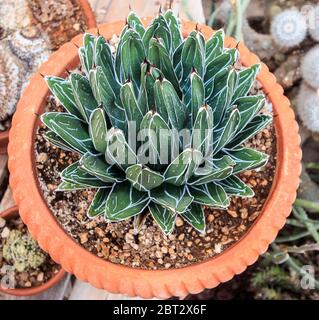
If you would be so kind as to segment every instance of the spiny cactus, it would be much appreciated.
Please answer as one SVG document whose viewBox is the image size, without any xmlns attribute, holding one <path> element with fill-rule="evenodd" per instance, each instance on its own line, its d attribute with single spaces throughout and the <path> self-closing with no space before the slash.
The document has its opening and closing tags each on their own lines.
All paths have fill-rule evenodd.
<svg viewBox="0 0 319 320">
<path fill-rule="evenodd" d="M 90 219 L 103 214 L 108 221 L 116 222 L 138 216 L 148 211 L 163 231 L 168 234 L 174 229 L 176 216 L 180 215 L 198 231 L 205 232 L 204 206 L 228 208 L 231 196 L 252 197 L 255 192 L 237 176 L 241 172 L 258 168 L 266 164 L 269 156 L 242 145 L 250 138 L 254 136 L 272 121 L 272 116 L 260 114 L 265 102 L 264 96 L 249 96 L 259 70 L 259 65 L 237 71 L 234 66 L 238 59 L 238 49 L 224 49 L 224 31 L 217 31 L 207 42 L 199 30 L 193 30 L 185 40 L 182 36 L 180 23 L 171 10 L 157 16 L 146 30 L 139 19 L 133 12 L 128 16 L 127 24 L 121 34 L 117 51 L 113 56 L 110 46 L 102 36 L 84 35 L 84 46 L 78 50 L 84 74 L 71 73 L 67 79 L 47 76 L 46 81 L 53 94 L 61 102 L 67 113 L 49 112 L 42 115 L 42 120 L 49 130 L 46 134 L 46 139 L 60 148 L 81 154 L 81 159 L 65 169 L 61 174 L 62 180 L 58 190 L 63 191 L 96 188 L 97 193 L 87 213 Z"/>
<path fill-rule="evenodd" d="M 301 73 L 304 80 L 306 81 L 308 85 L 315 89 L 319 89 L 319 45 L 317 45 L 306 53 L 303 59 L 301 66 Z"/>
<path fill-rule="evenodd" d="M 280 47 L 286 49 L 291 48 L 297 46 L 306 38 L 307 34 L 307 25 L 306 21 L 304 17 L 298 10 L 293 8 L 285 10 L 278 14 L 273 20 L 271 26 L 271 34 L 275 43 Z"/>
<path fill-rule="evenodd" d="M 297 100 L 297 112 L 304 125 L 310 130 L 315 133 L 319 133 L 319 121 L 318 123 L 319 115 L 319 92 L 310 87 L 304 82 L 301 86 Z"/>
<path fill-rule="evenodd" d="M 319 5 L 317 5 L 314 9 L 314 25 L 309 28 L 309 33 L 313 40 L 319 42 Z"/>
<path fill-rule="evenodd" d="M 18 230 L 11 230 L 8 237 L 5 242 L 3 249 L 3 256 L 8 262 L 12 263 L 14 268 L 19 272 L 22 272 L 37 268 L 42 265 L 45 261 L 46 257 L 44 253 L 40 248 L 36 242 L 32 239 L 30 235 L 24 234 Z"/>
</svg>

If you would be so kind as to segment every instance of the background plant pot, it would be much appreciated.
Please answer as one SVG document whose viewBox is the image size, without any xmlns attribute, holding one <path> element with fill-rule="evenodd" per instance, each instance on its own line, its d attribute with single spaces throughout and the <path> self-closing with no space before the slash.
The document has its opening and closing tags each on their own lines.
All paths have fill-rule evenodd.
<svg viewBox="0 0 319 320">
<path fill-rule="evenodd" d="M 61 270 L 48 281 L 45 283 L 39 286 L 29 288 L 9 289 L 5 289 L 0 286 L 0 292 L 2 292 L 6 294 L 17 296 L 30 296 L 39 294 L 47 290 L 57 284 L 63 278 L 66 273 L 61 267 Z M 6 220 L 7 221 L 13 219 L 15 219 L 19 217 L 19 213 L 18 208 L 17 206 L 10 208 L 2 213 L 0 213 L 0 217 Z"/>
<path fill-rule="evenodd" d="M 207 288 L 212 288 L 223 282 L 230 280 L 233 276 L 242 272 L 257 260 L 260 254 L 264 253 L 285 223 L 295 199 L 301 170 L 301 154 L 298 127 L 288 99 L 283 94 L 283 89 L 279 86 L 267 67 L 263 63 L 258 79 L 273 105 L 275 117 L 274 122 L 277 138 L 277 168 L 272 188 L 262 211 L 258 218 L 242 239 L 219 255 L 207 261 L 179 269 L 159 270 L 154 271 L 150 270 L 135 269 L 115 264 L 101 259 L 86 250 L 67 235 L 53 216 L 39 188 L 34 158 L 34 146 L 36 129 L 39 124 L 39 118 L 35 115 L 43 113 L 49 93 L 47 86 L 40 73 L 47 75 L 66 76 L 66 69 L 71 70 L 79 64 L 77 46 L 83 45 L 81 34 L 52 55 L 48 62 L 41 67 L 39 73 L 35 74 L 19 103 L 17 111 L 13 119 L 13 125 L 10 133 L 9 156 L 10 183 L 23 220 L 27 224 L 32 235 L 46 251 L 68 271 L 75 274 L 79 279 L 90 282 L 94 286 L 116 293 L 121 293 L 133 296 L 167 298 L 173 296 L 184 296 L 190 293 L 198 293 Z M 124 26 L 124 21 L 99 26 L 99 33 L 109 40 L 115 34 L 119 34 Z M 239 47 L 242 64 L 248 67 L 261 61 L 252 53 L 241 43 Z M 184 37 L 195 28 L 195 23 L 185 22 L 183 26 Z M 205 26 L 198 26 L 207 39 L 213 34 L 213 30 Z M 236 47 L 237 43 L 233 38 L 226 38 L 226 47 Z M 92 29 L 90 33 L 97 34 L 97 29 Z M 147 25 L 151 19 L 142 19 Z"/>
<path fill-rule="evenodd" d="M 81 9 L 87 28 L 92 28 L 96 27 L 96 21 L 95 16 L 88 1 L 89 0 L 76 0 L 76 1 Z M 5 130 L 7 131 L 0 132 L 0 154 L 6 154 L 7 152 L 7 148 L 9 137 L 9 130 Z"/>
<path fill-rule="evenodd" d="M 88 0 L 76 0 L 79 6 L 82 10 L 86 24 L 88 28 L 92 28 L 96 27 L 96 19 L 91 7 L 90 2 L 89 4 Z"/>
<path fill-rule="evenodd" d="M 7 147 L 9 140 L 9 130 L 2 132 L 0 132 L 0 154 L 6 154 L 7 152 Z"/>
</svg>

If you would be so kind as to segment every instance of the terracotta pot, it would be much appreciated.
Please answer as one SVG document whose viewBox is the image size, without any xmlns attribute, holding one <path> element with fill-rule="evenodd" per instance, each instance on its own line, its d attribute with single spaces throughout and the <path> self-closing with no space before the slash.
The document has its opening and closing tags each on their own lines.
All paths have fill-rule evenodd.
<svg viewBox="0 0 319 320">
<path fill-rule="evenodd" d="M 94 286 L 116 293 L 121 293 L 133 296 L 167 298 L 173 296 L 184 296 L 190 293 L 198 293 L 207 288 L 212 288 L 223 282 L 230 280 L 233 276 L 242 272 L 250 265 L 254 263 L 260 255 L 266 251 L 269 245 L 276 237 L 279 231 L 284 225 L 295 199 L 301 170 L 301 154 L 298 127 L 288 99 L 283 94 L 283 90 L 276 82 L 275 78 L 263 63 L 258 79 L 262 83 L 265 93 L 272 101 L 275 115 L 274 120 L 277 137 L 277 166 L 273 186 L 260 216 L 242 239 L 219 255 L 207 261 L 178 269 L 152 271 L 130 268 L 103 260 L 86 250 L 67 235 L 50 211 L 39 187 L 35 166 L 34 153 L 35 134 L 39 121 L 36 115 L 43 113 L 49 91 L 40 73 L 34 75 L 18 106 L 10 133 L 9 154 L 9 169 L 11 173 L 10 183 L 23 220 L 28 226 L 31 233 L 45 250 L 69 272 L 73 273 L 81 280 L 90 282 Z M 71 70 L 79 64 L 76 46 L 82 45 L 82 36 L 78 36 L 52 55 L 48 62 L 41 67 L 40 72 L 46 75 L 66 76 L 66 69 Z M 119 22 L 99 26 L 99 33 L 108 39 L 122 30 L 124 23 Z M 244 45 L 240 43 L 241 62 L 247 67 L 259 62 L 258 57 L 251 53 Z M 195 28 L 195 23 L 183 23 L 183 32 L 185 36 Z M 212 35 L 213 30 L 205 25 L 200 27 L 206 38 Z M 225 44 L 229 47 L 235 47 L 238 43 L 233 39 L 228 37 Z M 90 33 L 97 34 L 97 30 L 93 29 Z M 150 19 L 144 19 L 146 25 Z"/>
<path fill-rule="evenodd" d="M 39 294 L 47 290 L 55 285 L 62 280 L 62 279 L 66 273 L 61 267 L 61 270 L 48 281 L 45 283 L 39 286 L 29 288 L 13 289 L 5 289 L 0 286 L 0 292 L 11 295 L 18 296 L 30 296 Z M 7 210 L 2 213 L 0 213 L 0 217 L 6 220 L 8 220 L 15 219 L 19 217 L 19 213 L 17 205 Z"/>
<path fill-rule="evenodd" d="M 96 21 L 95 16 L 93 12 L 90 4 L 88 0 L 76 0 L 83 13 L 85 21 L 86 24 L 89 29 L 91 28 L 95 28 L 96 26 Z"/>
<path fill-rule="evenodd" d="M 88 1 L 89 0 L 77 0 L 79 6 L 81 7 L 85 21 L 85 22 L 89 29 L 96 27 L 96 21 L 95 16 Z M 6 154 L 7 152 L 7 147 L 9 139 L 9 130 L 7 130 L 3 132 L 0 132 L 0 154 Z"/>
</svg>

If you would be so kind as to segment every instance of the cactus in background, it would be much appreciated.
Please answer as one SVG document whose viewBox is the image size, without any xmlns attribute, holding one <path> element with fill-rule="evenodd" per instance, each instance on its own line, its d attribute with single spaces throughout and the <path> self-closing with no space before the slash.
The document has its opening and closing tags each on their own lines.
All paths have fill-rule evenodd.
<svg viewBox="0 0 319 320">
<path fill-rule="evenodd" d="M 307 83 L 310 86 L 315 90 L 319 89 L 319 45 L 317 45 L 314 47 L 306 53 L 303 59 L 301 66 L 301 73 L 303 78 Z"/>
<path fill-rule="evenodd" d="M 136 217 L 145 212 L 149 212 L 165 234 L 171 233 L 174 227 L 176 216 L 179 215 L 200 232 L 205 232 L 204 206 L 227 209 L 231 196 L 250 197 L 254 195 L 254 191 L 237 176 L 241 172 L 259 168 L 267 163 L 268 156 L 255 150 L 244 146 L 245 142 L 263 129 L 272 121 L 272 117 L 260 113 L 266 97 L 249 95 L 260 68 L 258 64 L 246 69 L 236 70 L 234 66 L 239 56 L 237 49 L 225 49 L 223 31 L 217 31 L 207 42 L 199 30 L 192 31 L 186 39 L 182 38 L 180 22 L 170 10 L 164 14 L 160 13 L 146 30 L 139 19 L 133 12 L 127 18 L 127 24 L 121 34 L 117 51 L 114 56 L 109 45 L 102 36 L 84 35 L 84 46 L 78 50 L 84 74 L 71 73 L 67 79 L 47 76 L 46 81 L 53 94 L 65 108 L 66 112 L 49 112 L 42 115 L 42 120 L 49 130 L 46 134 L 47 140 L 58 147 L 78 153 L 82 158 L 61 172 L 62 182 L 57 190 L 64 191 L 93 188 L 98 190 L 87 215 L 92 218 L 102 215 L 109 221 L 114 222 Z M 137 137 L 132 133 L 134 125 L 138 133 Z"/>
<path fill-rule="evenodd" d="M 32 239 L 30 235 L 24 234 L 20 231 L 16 230 L 11 230 L 8 237 L 5 242 L 3 249 L 3 256 L 6 261 L 12 263 L 13 267 L 19 272 L 27 271 L 31 269 L 35 269 L 41 266 L 45 261 L 46 257 L 45 255 L 36 242 Z"/>
<path fill-rule="evenodd" d="M 286 49 L 291 48 L 300 44 L 306 38 L 307 34 L 307 24 L 305 19 L 301 12 L 296 9 L 287 9 L 278 14 L 273 20 L 271 26 L 271 34 L 273 39 L 278 46 Z"/>
</svg>

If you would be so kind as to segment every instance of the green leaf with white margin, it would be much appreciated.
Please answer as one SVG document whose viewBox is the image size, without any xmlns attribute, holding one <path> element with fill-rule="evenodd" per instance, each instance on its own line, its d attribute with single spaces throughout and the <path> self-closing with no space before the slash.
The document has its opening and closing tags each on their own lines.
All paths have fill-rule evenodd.
<svg viewBox="0 0 319 320">
<path fill-rule="evenodd" d="M 241 132 L 235 135 L 235 136 L 226 147 L 228 149 L 232 149 L 243 144 L 243 143 L 254 136 L 266 127 L 271 123 L 273 119 L 272 116 L 268 115 L 258 115 L 253 118 L 253 119 Z"/>
<path fill-rule="evenodd" d="M 111 165 L 111 166 L 107 164 L 103 156 L 94 156 L 89 154 L 85 154 L 80 160 L 80 165 L 81 169 L 105 182 L 106 183 L 117 183 L 121 182 L 125 179 L 124 178 L 119 170 L 115 165 Z"/>
<path fill-rule="evenodd" d="M 210 64 L 216 58 L 223 53 L 224 47 L 224 42 L 225 34 L 223 30 L 223 29 L 216 31 L 208 41 L 207 40 L 206 47 L 206 65 Z"/>
<path fill-rule="evenodd" d="M 191 204 L 191 206 L 185 212 L 181 214 L 182 218 L 188 222 L 193 228 L 202 233 L 204 233 L 206 228 L 205 214 L 202 206 L 198 204 Z"/>
<path fill-rule="evenodd" d="M 187 183 L 187 182 L 193 175 L 195 171 L 201 163 L 202 159 L 202 155 L 200 151 L 194 149 L 188 148 L 181 153 L 167 168 L 164 174 L 165 182 L 177 186 L 181 186 Z"/>
<path fill-rule="evenodd" d="M 131 33 L 126 41 L 122 45 L 120 49 L 121 55 L 121 82 L 123 83 L 131 79 L 138 87 L 140 86 L 141 72 L 141 65 L 145 58 L 145 52 L 144 47 L 142 41 L 140 37 L 136 32 L 131 29 Z"/>
<path fill-rule="evenodd" d="M 239 71 L 239 83 L 237 88 L 233 96 L 233 100 L 231 101 L 235 102 L 238 98 L 246 96 L 250 91 L 253 85 L 260 70 L 261 66 L 260 64 L 257 64 L 249 68 Z"/>
<path fill-rule="evenodd" d="M 182 63 L 182 76 L 181 81 L 183 88 L 189 76 L 194 68 L 201 78 L 204 76 L 205 68 L 204 70 L 205 62 L 205 40 L 201 32 L 197 31 L 192 31 L 186 39 L 182 51 L 181 59 Z"/>
<path fill-rule="evenodd" d="M 207 99 L 211 94 L 212 87 L 211 85 L 214 81 L 216 75 L 222 70 L 228 67 L 233 65 L 238 59 L 238 51 L 235 49 L 228 49 L 222 54 L 218 56 L 214 59 L 207 65 L 204 80 L 206 91 L 207 89 L 206 95 Z"/>
<path fill-rule="evenodd" d="M 94 154 L 96 152 L 88 132 L 88 126 L 84 121 L 80 120 L 74 116 L 66 113 L 49 112 L 41 115 L 41 121 L 52 131 L 56 134 L 76 151 L 82 154 L 89 152 Z"/>
<path fill-rule="evenodd" d="M 172 38 L 172 49 L 174 52 L 181 43 L 182 43 L 183 39 L 181 31 L 180 22 L 174 13 L 171 9 L 170 9 L 165 12 L 164 16 L 167 22 Z"/>
<path fill-rule="evenodd" d="M 106 151 L 107 144 L 106 140 L 107 130 L 106 116 L 104 110 L 100 108 L 96 108 L 92 113 L 90 117 L 89 125 L 89 129 L 90 135 L 92 139 L 93 144 L 96 150 L 104 154 Z"/>
<path fill-rule="evenodd" d="M 120 94 L 121 101 L 125 111 L 126 117 L 127 122 L 135 122 L 136 128 L 140 128 L 140 125 L 142 121 L 143 117 L 146 112 L 145 106 L 138 104 L 137 100 L 134 93 L 133 85 L 131 82 L 127 82 L 121 87 Z"/>
<path fill-rule="evenodd" d="M 182 42 L 176 49 L 174 53 L 173 52 L 173 57 L 172 62 L 173 60 L 173 65 L 175 72 L 176 75 L 178 79 L 181 79 L 182 71 L 182 64 L 181 57 L 183 49 L 185 42 Z"/>
<path fill-rule="evenodd" d="M 212 167 L 208 167 L 206 173 L 205 171 L 205 167 L 203 168 L 199 168 L 202 170 L 199 172 L 197 171 L 188 184 L 192 186 L 195 185 L 201 185 L 216 181 L 219 181 L 227 178 L 233 174 L 233 170 L 235 163 L 230 157 L 226 156 L 219 160 L 214 160 L 214 166 Z M 207 174 L 203 175 L 204 171 L 205 173 Z"/>
<path fill-rule="evenodd" d="M 86 75 L 88 76 L 89 72 L 94 66 L 94 60 L 95 40 L 95 36 L 91 35 L 92 34 L 85 33 L 83 37 L 83 41 L 84 47 L 80 48 L 79 51 L 79 55 L 82 67 Z"/>
<path fill-rule="evenodd" d="M 153 202 L 154 202 L 176 213 L 181 213 L 185 212 L 193 200 L 193 196 L 191 196 L 187 187 L 185 186 L 178 187 L 168 184 L 164 184 L 157 188 L 150 191 L 150 196 Z"/>
<path fill-rule="evenodd" d="M 194 123 L 192 134 L 192 147 L 197 150 L 201 152 L 204 158 L 211 156 L 213 149 L 213 133 L 214 121 L 213 112 L 210 106 L 206 105 L 200 107 L 198 111 L 197 116 Z"/>
<path fill-rule="evenodd" d="M 230 202 L 229 198 L 226 193 L 223 187 L 212 182 L 211 183 L 203 185 L 197 186 L 193 186 L 189 187 L 191 195 L 194 197 L 194 202 L 203 205 L 213 207 L 223 208 L 227 208 L 229 206 Z"/>
<path fill-rule="evenodd" d="M 183 103 L 179 98 L 175 90 L 173 85 L 168 80 L 164 79 L 162 80 L 157 80 L 154 87 L 155 99 L 155 104 L 157 112 L 160 114 L 166 123 L 170 123 L 172 127 L 178 130 L 178 131 L 184 128 L 184 124 L 188 114 L 186 106 Z"/>
<path fill-rule="evenodd" d="M 81 114 L 77 106 L 71 85 L 69 81 L 65 79 L 57 77 L 51 76 L 47 76 L 46 75 L 45 80 L 49 88 L 52 93 L 63 106 L 67 112 L 79 118 L 79 119 L 83 119 Z"/>
<path fill-rule="evenodd" d="M 88 189 L 91 188 L 86 185 L 81 184 L 67 181 L 62 181 L 58 187 L 55 191 L 57 192 L 59 191 L 61 192 L 72 191 Z"/>
<path fill-rule="evenodd" d="M 239 111 L 236 109 L 231 112 L 231 113 L 226 123 L 221 125 L 221 127 L 217 129 L 214 133 L 214 143 L 215 141 L 214 150 L 214 154 L 218 153 L 218 152 L 226 146 L 232 140 L 235 135 L 239 125 L 240 121 L 240 115 Z"/>
<path fill-rule="evenodd" d="M 98 105 L 102 106 L 102 101 L 99 90 L 97 82 L 97 70 L 95 69 L 91 69 L 89 72 L 89 78 L 88 76 L 89 81 L 92 91 L 92 93 Z"/>
<path fill-rule="evenodd" d="M 265 97 L 263 96 L 248 96 L 246 97 L 238 98 L 235 103 L 237 108 L 239 111 L 241 115 L 241 120 L 239 126 L 239 128 L 237 134 L 243 130 L 251 121 L 262 109 L 265 104 Z"/>
<path fill-rule="evenodd" d="M 79 152 L 75 149 L 74 149 L 69 145 L 55 133 L 51 131 L 49 131 L 44 134 L 45 139 L 55 146 L 63 150 L 68 151 L 74 152 L 78 153 Z"/>
<path fill-rule="evenodd" d="M 106 77 L 101 67 L 97 67 L 96 72 L 96 79 L 98 91 L 99 96 L 101 97 L 101 101 L 106 112 L 109 118 L 112 125 L 122 130 L 126 130 L 126 118 L 124 109 L 120 101 L 119 95 L 120 89 L 120 85 L 116 82 L 112 83 L 115 84 L 111 86 Z"/>
<path fill-rule="evenodd" d="M 164 77 L 161 71 L 155 67 L 150 65 L 148 62 L 143 62 L 141 68 L 141 87 L 139 93 L 138 99 L 138 103 L 143 109 L 148 111 L 149 110 L 155 106 L 154 95 L 154 85 L 156 80 Z"/>
<path fill-rule="evenodd" d="M 149 56 L 149 52 L 150 42 L 153 37 L 154 37 L 155 31 L 159 28 L 159 24 L 157 21 L 153 21 L 148 27 L 146 30 L 142 39 L 142 41 L 144 45 L 146 53 L 147 59 Z"/>
<path fill-rule="evenodd" d="M 228 156 L 222 156 L 222 158 L 217 158 L 216 156 L 216 159 L 210 158 L 206 158 L 204 164 L 202 165 L 195 171 L 194 176 L 197 177 L 201 177 L 206 176 L 220 170 L 226 169 L 226 168 L 235 166 L 236 163 Z"/>
<path fill-rule="evenodd" d="M 96 38 L 95 47 L 95 67 L 101 67 L 103 72 L 109 83 L 117 82 L 117 78 L 114 67 L 114 59 L 110 46 L 102 36 L 100 36 Z M 112 86 L 118 85 L 117 83 Z"/>
<path fill-rule="evenodd" d="M 192 72 L 190 79 L 191 83 L 190 102 L 190 106 L 189 104 L 191 116 L 192 125 L 193 124 L 197 116 L 198 111 L 200 107 L 202 107 L 205 103 L 205 91 L 204 84 L 202 79 L 196 72 Z M 188 105 L 187 101 L 185 99 L 185 103 Z"/>
<path fill-rule="evenodd" d="M 164 181 L 165 180 L 163 176 L 158 172 L 152 170 L 140 164 L 136 164 L 126 169 L 126 176 L 128 180 L 132 183 L 133 187 L 137 189 L 138 191 L 142 191 L 146 192 L 156 188 L 160 186 Z"/>
<path fill-rule="evenodd" d="M 231 70 L 228 72 L 222 73 L 216 76 L 214 83 L 214 88 L 212 94 L 207 103 L 212 107 L 214 114 L 214 126 L 218 126 L 223 119 L 225 114 L 228 110 L 231 105 L 231 101 L 235 90 L 238 84 L 238 74 L 236 70 Z"/>
<path fill-rule="evenodd" d="M 131 28 L 139 34 L 141 38 L 143 37 L 145 33 L 145 29 L 142 22 L 138 16 L 133 12 L 130 12 L 127 19 L 127 22 L 130 27 Z"/>
<path fill-rule="evenodd" d="M 104 214 L 105 210 L 106 202 L 110 192 L 112 188 L 112 186 L 108 186 L 110 187 L 100 189 L 96 192 L 95 196 L 88 210 L 87 214 L 90 219 L 92 219 Z"/>
<path fill-rule="evenodd" d="M 112 189 L 110 193 L 106 202 L 105 211 L 105 216 L 108 221 L 120 221 L 128 219 L 137 215 L 143 212 L 149 202 L 149 198 L 147 193 L 140 192 L 133 187 L 129 181 L 118 184 L 115 184 Z"/>
<path fill-rule="evenodd" d="M 75 73 L 74 73 L 70 75 L 70 80 L 75 100 L 83 118 L 88 122 L 91 114 L 98 106 L 97 101 L 96 101 L 91 88 L 89 80 L 85 77 L 79 74 Z"/>
<path fill-rule="evenodd" d="M 157 27 L 153 36 L 155 38 L 160 39 L 163 43 L 168 53 L 170 54 L 172 49 L 172 40 L 171 31 L 168 24 L 166 19 L 165 18 L 162 14 L 159 14 L 158 17 L 155 18 L 153 23 L 159 22 L 158 23 L 158 29 Z"/>
<path fill-rule="evenodd" d="M 172 136 L 171 131 L 168 125 L 160 115 L 152 110 L 145 114 L 140 126 L 140 139 L 143 143 L 138 151 L 138 155 L 139 163 L 158 165 L 162 166 L 167 164 L 171 156 L 172 144 Z M 147 140 L 148 144 L 144 142 Z"/>
<path fill-rule="evenodd" d="M 149 53 L 149 57 L 148 57 L 151 64 L 152 64 L 160 70 L 173 86 L 175 90 L 180 98 L 182 97 L 182 93 L 180 87 L 179 82 L 176 76 L 172 62 L 172 60 L 167 51 L 165 47 L 161 44 L 159 39 L 151 39 L 150 44 Z"/>
<path fill-rule="evenodd" d="M 255 195 L 253 190 L 247 185 L 239 178 L 234 175 L 224 180 L 218 182 L 218 184 L 222 186 L 226 192 L 226 193 L 230 195 L 239 196 L 245 198 L 253 197 Z"/>
<path fill-rule="evenodd" d="M 166 208 L 162 207 L 162 206 L 155 203 L 150 203 L 149 208 L 150 212 L 153 218 L 156 222 L 162 231 L 167 235 L 171 234 L 173 232 L 175 224 L 176 218 L 176 213 L 173 212 Z"/>
<path fill-rule="evenodd" d="M 226 150 L 225 148 L 224 152 L 231 157 L 231 158 L 236 164 L 234 167 L 233 175 L 247 170 L 251 170 L 259 168 L 265 165 L 268 161 L 269 157 L 268 155 L 253 149 L 249 148 L 236 148 L 238 149 Z"/>
<path fill-rule="evenodd" d="M 121 169 L 125 171 L 129 167 L 137 163 L 137 157 L 135 153 L 127 142 L 124 134 L 122 130 L 116 128 L 112 128 L 108 131 L 107 138 L 107 148 L 105 156 L 107 163 L 111 165 L 116 163 Z"/>
<path fill-rule="evenodd" d="M 82 169 L 81 168 L 79 161 L 76 162 L 69 166 L 61 172 L 61 177 L 63 181 L 67 181 L 69 182 L 88 186 L 86 187 L 97 188 L 101 188 L 106 187 L 105 182 L 93 176 Z"/>
</svg>

